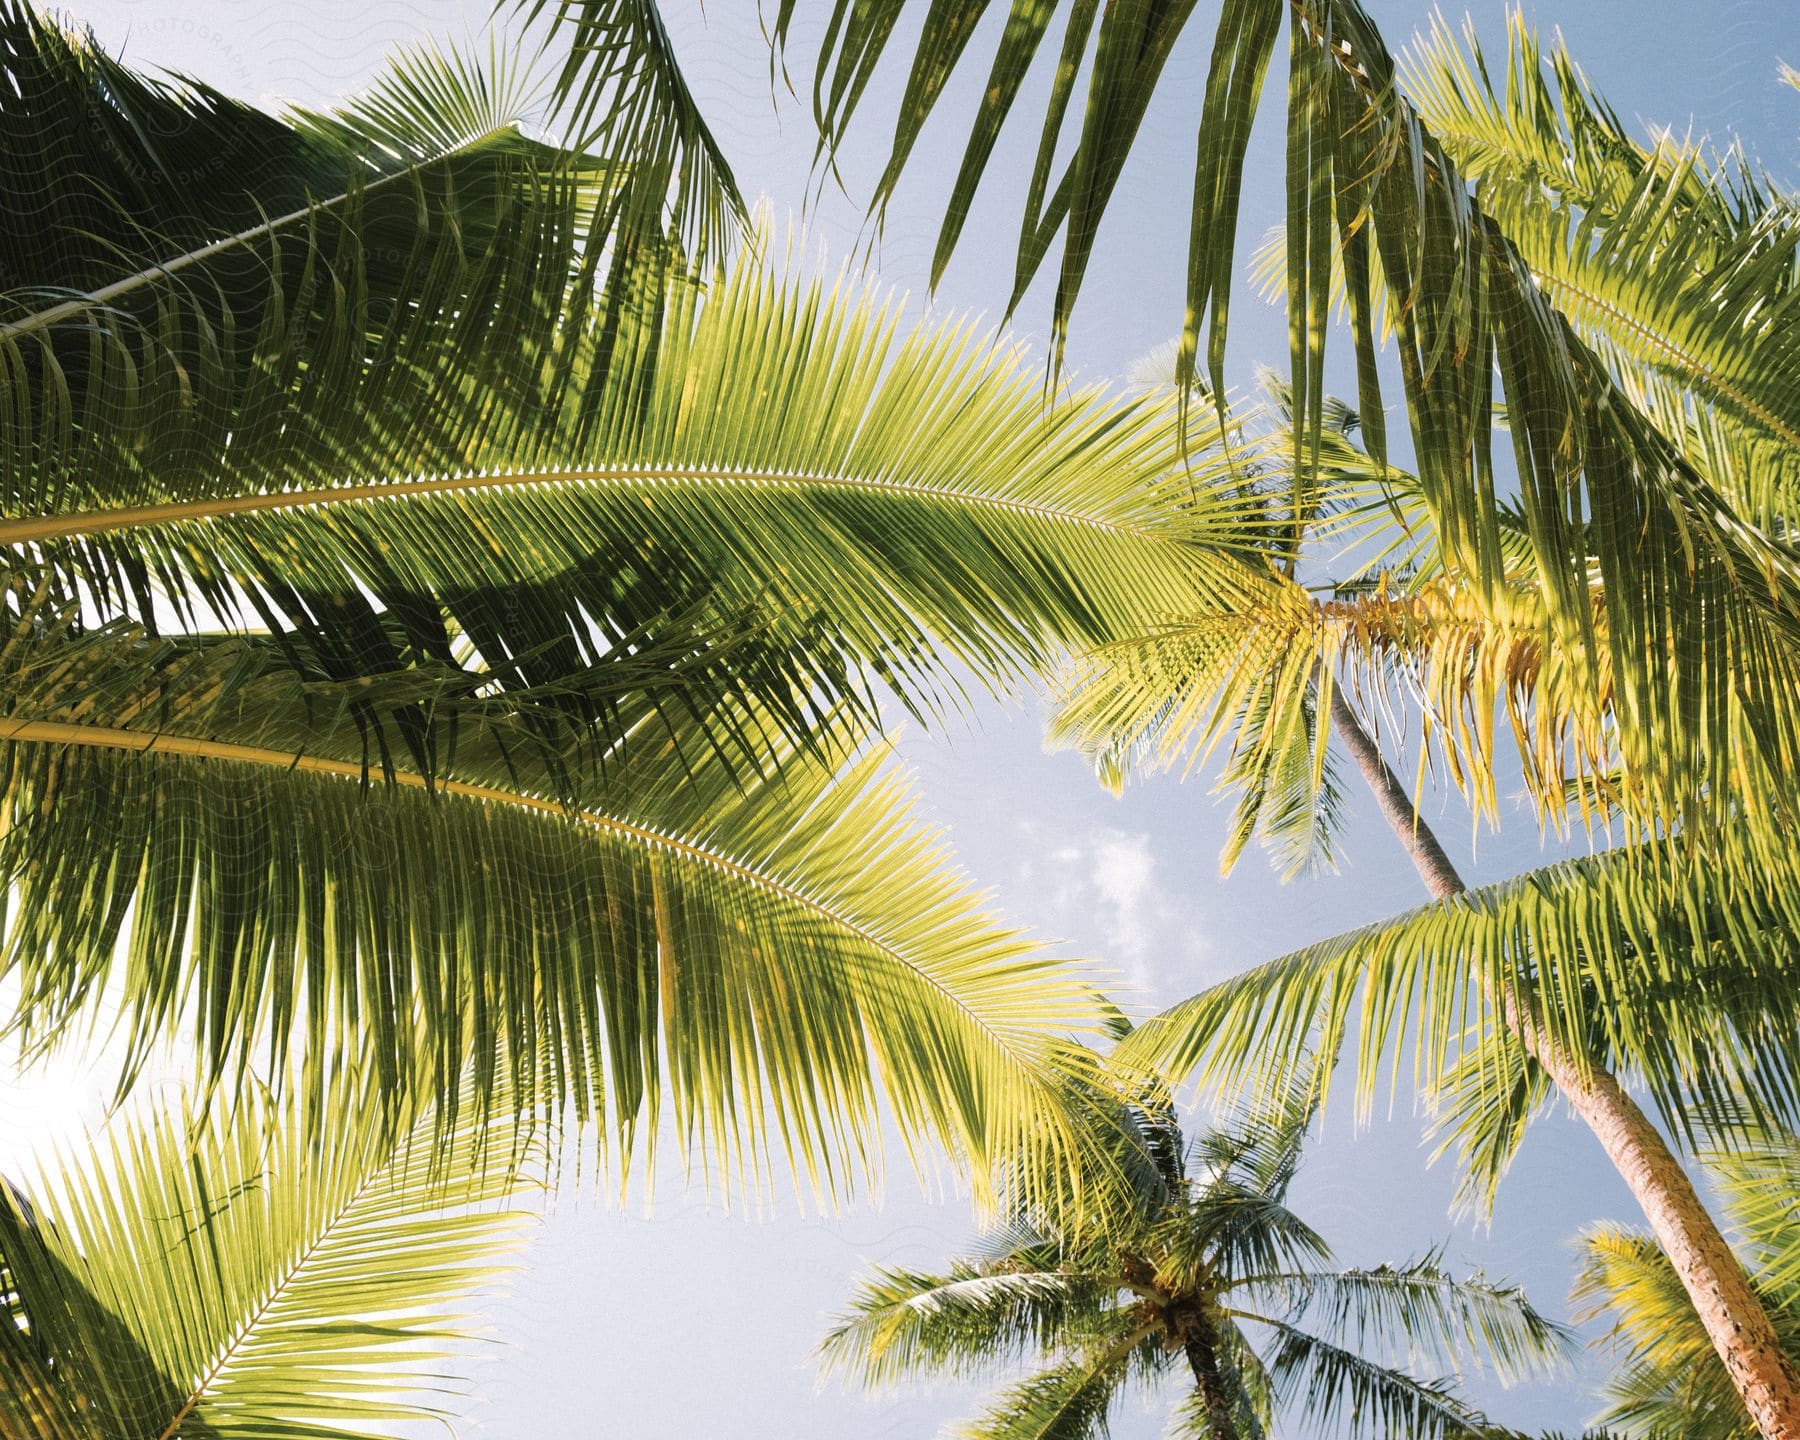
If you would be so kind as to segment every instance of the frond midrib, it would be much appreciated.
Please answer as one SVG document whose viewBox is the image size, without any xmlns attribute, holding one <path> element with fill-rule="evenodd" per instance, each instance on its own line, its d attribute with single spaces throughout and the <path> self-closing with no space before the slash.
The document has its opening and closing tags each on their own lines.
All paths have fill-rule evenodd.
<svg viewBox="0 0 1800 1440">
<path fill-rule="evenodd" d="M 214 1362 L 195 1383 L 180 1408 L 158 1436 L 156 1440 L 176 1440 L 182 1424 L 206 1396 L 230 1362 L 252 1336 L 272 1308 L 288 1291 L 321 1247 L 328 1242 L 335 1230 L 356 1207 L 370 1188 L 388 1174 L 402 1147 L 396 1146 L 362 1181 L 318 1230 L 294 1261 L 279 1275 L 268 1293 L 241 1325 Z"/>
<path fill-rule="evenodd" d="M 619 486 L 673 484 L 833 490 L 930 500 L 1037 519 L 1134 539 L 1175 543 L 1175 537 L 1149 524 L 1134 524 L 1064 507 L 961 488 L 945 483 L 927 484 L 812 471 L 693 464 L 635 465 L 508 470 L 322 487 L 30 517 L 0 521 L 0 546 L 41 543 L 150 526 L 206 521 L 234 515 L 329 507 L 400 498 L 570 484 Z"/>
<path fill-rule="evenodd" d="M 1767 407 L 1724 378 L 1704 360 L 1628 310 L 1568 276 L 1532 266 L 1531 274 L 1548 288 L 1561 289 L 1578 302 L 1593 307 L 1639 339 L 1653 351 L 1662 353 L 1671 369 L 1697 379 L 1702 386 L 1710 386 L 1728 402 L 1741 408 L 1743 413 L 1779 436 L 1784 442 L 1800 451 L 1800 433 Z"/>
<path fill-rule="evenodd" d="M 17 321 L 0 324 L 0 344 L 28 335 L 90 309 L 107 306 L 151 282 L 174 275 L 195 264 L 347 202 L 352 192 L 345 191 L 156 263 L 95 290 L 79 293 Z M 515 122 L 508 122 L 467 138 L 430 156 L 423 157 L 360 188 L 364 195 L 466 152 L 506 132 Z"/>
<path fill-rule="evenodd" d="M 863 925 L 779 879 L 724 852 L 685 838 L 601 812 L 573 807 L 529 793 L 448 778 L 432 779 L 413 771 L 391 768 L 385 773 L 388 784 L 575 821 L 649 849 L 671 852 L 713 869 L 807 911 L 869 947 L 926 983 L 972 1023 L 1014 1064 L 1030 1073 L 1037 1063 L 1021 1053 L 984 1017 L 948 984 Z M 297 752 L 165 733 L 148 733 L 54 721 L 11 721 L 0 721 L 0 742 L 57 744 L 238 763 L 364 782 L 370 773 L 363 764 Z"/>
</svg>

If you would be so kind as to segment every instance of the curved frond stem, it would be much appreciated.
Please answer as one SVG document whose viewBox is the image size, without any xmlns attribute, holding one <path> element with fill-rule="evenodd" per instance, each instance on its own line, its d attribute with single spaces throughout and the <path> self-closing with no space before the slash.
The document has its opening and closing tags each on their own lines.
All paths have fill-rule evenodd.
<svg viewBox="0 0 1800 1440">
<path fill-rule="evenodd" d="M 957 507 L 1060 523 L 1102 534 L 1160 543 L 1170 539 L 1167 529 L 1129 523 L 1075 507 L 1050 505 L 946 485 L 783 470 L 696 465 L 670 466 L 648 465 L 488 473 L 329 486 L 315 489 L 221 496 L 208 499 L 0 520 L 0 546 L 44 544 L 63 539 L 247 514 L 317 509 L 418 497 L 563 486 L 653 487 L 658 485 L 858 493 L 949 504 Z"/>
<path fill-rule="evenodd" d="M 0 323 L 0 346 L 93 310 L 125 300 L 139 290 L 262 239 L 272 239 L 276 232 L 394 183 L 415 176 L 431 166 L 444 163 L 446 156 L 438 153 L 371 180 L 357 192 L 343 192 L 159 262 L 85 294 L 69 298 L 17 320 Z M 465 144 L 468 149 L 506 132 L 504 127 L 470 138 Z"/>
<path fill-rule="evenodd" d="M 650 850 L 672 853 L 728 875 L 735 880 L 810 912 L 904 967 L 935 988 L 1010 1057 L 1026 1067 L 1036 1062 L 1013 1051 L 1007 1038 L 997 1032 L 953 990 L 864 926 L 778 879 L 712 848 L 598 811 L 574 808 L 560 801 L 498 787 L 390 768 L 384 783 L 574 821 Z M 188 757 L 327 776 L 362 783 L 369 781 L 368 765 L 318 756 L 166 733 L 150 733 L 49 721 L 0 721 L 0 740 Z"/>
</svg>

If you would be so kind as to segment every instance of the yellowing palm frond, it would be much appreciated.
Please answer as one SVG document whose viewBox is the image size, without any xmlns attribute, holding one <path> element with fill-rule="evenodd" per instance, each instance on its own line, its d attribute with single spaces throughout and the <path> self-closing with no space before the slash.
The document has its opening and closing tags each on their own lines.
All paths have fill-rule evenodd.
<svg viewBox="0 0 1800 1440">
<path fill-rule="evenodd" d="M 1669 1261 L 1651 1235 L 1619 1226 L 1601 1224 L 1582 1236 L 1582 1262 L 1572 1296 L 1580 1319 L 1612 1319 L 1607 1341 L 1618 1367 L 1606 1387 L 1606 1423 L 1624 1436 L 1680 1435 L 1698 1440 L 1753 1440 L 1757 1430 L 1743 1408 Z M 1733 1226 L 1735 1247 L 1786 1345 L 1800 1341 L 1800 1226 L 1793 1209 L 1794 1183 L 1800 1176 L 1800 1146 L 1790 1133 L 1765 1133 L 1748 1138 L 1732 1136 L 1730 1148 L 1711 1151 L 1704 1157 L 1721 1191 Z"/>
<path fill-rule="evenodd" d="M 1735 656 L 1712 642 L 1725 607 L 1740 609 L 1790 649 L 1800 631 L 1800 565 L 1785 523 L 1753 489 L 1731 494 L 1703 472 L 1609 363 L 1613 351 L 1588 343 L 1593 318 L 1549 284 L 1535 241 L 1458 166 L 1455 146 L 1434 134 L 1371 19 L 1356 0 L 1258 1 L 1223 8 L 1201 101 L 1181 381 L 1203 364 L 1220 398 L 1246 144 L 1284 18 L 1288 23 L 1286 281 L 1296 473 L 1313 475 L 1324 438 L 1322 381 L 1334 265 L 1348 305 L 1359 380 L 1357 404 L 1372 457 L 1385 467 L 1389 452 L 1375 347 L 1374 274 L 1384 283 L 1422 497 L 1445 561 L 1484 605 L 1510 580 L 1506 483 L 1492 455 L 1495 416 L 1506 415 L 1517 475 L 1519 519 L 1556 641 L 1567 656 L 1607 654 L 1622 748 L 1646 755 L 1699 713 L 1670 697 L 1665 658 L 1673 647 L 1702 696 L 1727 690 Z M 1181 6 L 1076 6 L 1063 23 L 1063 58 L 1045 117 L 1040 181 L 1026 205 L 1018 290 L 1061 243 L 1052 329 L 1062 336 L 1091 257 L 1094 239 L 1176 36 L 1197 11 Z M 1765 230 L 1715 267 L 1655 264 L 1636 243 L 1693 188 L 1692 177 L 1648 166 L 1620 202 L 1613 225 L 1561 243 L 1585 262 L 1588 242 L 1602 249 L 1621 286 L 1686 294 L 1691 329 L 1705 296 L 1717 301 L 1702 327 L 1720 375 L 1758 368 L 1760 385 L 1785 386 L 1800 366 L 1752 360 L 1742 344 L 1779 363 L 1795 329 L 1785 325 L 1783 206 L 1769 207 Z M 841 137 L 864 93 L 862 83 L 897 28 L 868 0 L 839 0 L 821 66 L 819 117 L 829 142 Z M 936 5 L 906 95 L 893 153 L 898 166 L 943 94 L 981 5 Z M 1686 773 L 1656 819 L 1700 838 L 1732 810 L 1726 750 L 1709 743 L 1702 773 Z M 980 183 L 994 131 L 1020 91 L 1011 81 L 984 107 L 958 180 L 959 193 Z M 999 47 L 1027 64 L 1057 23 L 1057 10 L 1018 4 Z M 1771 773 L 1792 763 L 1782 738 L 1748 737 Z M 1078 123 L 1069 104 L 1084 74 L 1086 106 Z M 1059 173 L 1051 163 L 1073 141 Z"/>
</svg>

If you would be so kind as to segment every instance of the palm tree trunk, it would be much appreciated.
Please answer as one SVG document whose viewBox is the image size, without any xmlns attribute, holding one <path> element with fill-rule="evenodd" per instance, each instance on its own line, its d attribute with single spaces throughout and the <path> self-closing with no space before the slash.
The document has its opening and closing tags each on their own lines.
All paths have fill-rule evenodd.
<svg viewBox="0 0 1800 1440">
<path fill-rule="evenodd" d="M 1218 1360 L 1218 1334 L 1210 1316 L 1197 1309 L 1186 1317 L 1184 1347 L 1206 1415 L 1209 1440 L 1239 1440 L 1233 1409 Z"/>
<path fill-rule="evenodd" d="M 1591 1130 L 1641 1206 L 1660 1245 L 1669 1258 L 1752 1420 L 1765 1440 L 1800 1440 L 1800 1378 L 1783 1350 L 1766 1311 L 1674 1153 L 1644 1113 L 1609 1072 L 1595 1064 L 1584 1065 L 1552 1037 L 1542 1033 L 1510 993 L 1498 1007 L 1504 1021 Z M 1434 899 L 1447 899 L 1467 888 L 1340 691 L 1332 687 L 1331 721 L 1370 787 L 1381 810 Z"/>
</svg>

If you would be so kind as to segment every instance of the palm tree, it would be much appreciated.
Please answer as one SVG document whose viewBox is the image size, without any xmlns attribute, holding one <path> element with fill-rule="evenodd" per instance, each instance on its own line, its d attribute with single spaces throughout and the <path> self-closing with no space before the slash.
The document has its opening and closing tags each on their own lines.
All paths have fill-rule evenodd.
<svg viewBox="0 0 1800 1440">
<path fill-rule="evenodd" d="M 1506 1380 L 1554 1366 L 1567 1337 L 1511 1287 L 1452 1276 L 1436 1254 L 1396 1267 L 1333 1269 L 1327 1242 L 1287 1205 L 1314 1108 L 1310 1087 L 1296 1087 L 1276 1105 L 1232 1117 L 1186 1144 L 1166 1104 L 1135 1108 L 1128 1129 L 1132 1184 L 1075 1223 L 1057 1223 L 1026 1207 L 988 1254 L 956 1261 L 941 1274 L 882 1269 L 865 1281 L 820 1347 L 824 1363 L 874 1386 L 914 1377 L 982 1374 L 1022 1356 L 1037 1366 L 959 1434 L 991 1440 L 1067 1440 L 1104 1435 L 1115 1398 L 1134 1385 L 1160 1391 L 1183 1369 L 1170 1434 L 1220 1440 L 1252 1440 L 1273 1431 L 1278 1413 L 1293 1408 L 1312 1426 L 1344 1425 L 1346 1434 L 1470 1437 L 1497 1433 L 1441 1379 L 1418 1379 L 1415 1365 L 1491 1366 Z"/>
<path fill-rule="evenodd" d="M 475 1106 L 560 1104 L 603 1119 L 626 1154 L 666 1104 L 734 1170 L 760 1177 L 774 1147 L 826 1191 L 870 1163 L 879 1089 L 907 1134 L 937 1138 L 968 1163 L 1071 1137 L 1059 1077 L 1089 1064 L 1070 1040 L 1108 1012 L 1081 979 L 992 918 L 953 873 L 883 754 L 872 686 L 894 690 L 922 717 L 958 703 L 957 674 L 1020 679 L 1065 653 L 1235 588 L 1241 571 L 1200 541 L 1231 520 L 1230 507 L 1177 504 L 1173 408 L 1082 393 L 1049 408 L 1014 353 L 955 320 L 914 327 L 853 289 L 784 274 L 765 231 L 729 264 L 737 200 L 647 4 L 619 2 L 554 17 L 569 58 L 549 92 L 571 138 L 557 149 L 521 137 L 531 59 L 414 56 L 356 107 L 275 121 L 190 82 L 148 82 L 14 0 L 0 6 L 7 124 L 34 165 L 6 169 L 5 268 L 0 481 L 0 867 L 9 885 L 1 969 L 21 986 L 14 1028 L 49 1045 L 110 985 L 120 994 L 131 1068 L 170 1038 L 191 1042 L 219 1095 L 252 1065 L 311 1076 L 335 1054 L 362 1051 L 396 1097 L 420 1074 L 448 1108 L 471 1072 Z"/>
<path fill-rule="evenodd" d="M 1788 321 L 1800 275 L 1800 208 L 1737 160 L 1633 140 L 1563 56 L 1552 89 L 1521 26 L 1504 98 L 1481 66 L 1439 47 L 1404 74 L 1356 0 L 1252 0 L 1223 4 L 1201 107 L 1184 329 L 1173 376 L 1184 395 L 1202 367 L 1223 421 L 1225 347 L 1245 147 L 1284 15 L 1289 15 L 1288 201 L 1281 269 L 1291 333 L 1287 537 L 1270 541 L 1270 571 L 1294 580 L 1328 449 L 1323 368 L 1334 291 L 1349 314 L 1369 468 L 1385 484 L 1392 468 L 1376 343 L 1394 342 L 1418 474 L 1409 485 L 1443 578 L 1436 615 L 1370 606 L 1389 654 L 1428 628 L 1421 666 L 1445 659 L 1470 708 L 1432 717 L 1446 731 L 1465 721 L 1490 756 L 1494 701 L 1531 716 L 1553 752 L 1587 737 L 1599 761 L 1576 795 L 1622 817 L 1642 846 L 1465 900 L 1461 882 L 1329 671 L 1332 643 L 1283 656 L 1278 687 L 1293 703 L 1279 715 L 1223 709 L 1265 757 L 1310 755 L 1316 790 L 1330 716 L 1438 903 L 1428 915 L 1292 958 L 1139 1034 L 1137 1058 L 1193 1062 L 1214 1042 L 1243 1060 L 1246 1033 L 1295 1046 L 1321 1018 L 1336 1035 L 1349 989 L 1366 979 L 1380 1045 L 1424 994 L 1427 1028 L 1478 1020 L 1472 1086 L 1490 1150 L 1515 1132 L 1548 1079 L 1588 1123 L 1643 1205 L 1765 1436 L 1800 1437 L 1800 1376 L 1671 1148 L 1606 1066 L 1629 1055 L 1665 1093 L 1683 1088 L 1685 1057 L 1712 1069 L 1685 1024 L 1666 1045 L 1653 1029 L 1674 996 L 1728 1005 L 1700 1025 L 1726 1037 L 1727 1072 L 1793 1055 L 1791 941 L 1780 901 L 1738 922 L 1739 901 L 1781 882 L 1795 791 L 1797 556 L 1788 537 L 1800 420 L 1800 332 Z M 1088 269 L 1099 224 L 1193 4 L 1070 6 L 1023 219 L 1012 302 L 1060 249 L 1052 328 L 1060 346 Z M 940 273 L 1032 62 L 1061 8 L 1020 2 L 1000 32 L 936 253 Z M 926 15 L 875 206 L 887 204 L 924 126 L 976 36 L 981 0 L 944 0 Z M 814 87 L 814 109 L 828 145 L 849 126 L 896 25 L 898 6 L 837 0 Z M 1505 671 L 1480 668 L 1518 627 L 1522 598 L 1537 663 L 1522 694 Z M 1496 417 L 1512 436 L 1516 500 L 1491 453 Z M 1247 661 L 1223 693 L 1269 695 Z M 1199 673 L 1232 669 L 1215 632 Z M 1440 945 L 1477 930 L 1480 962 Z M 1339 617 L 1307 611 L 1301 628 L 1325 636 Z M 1568 796 L 1540 790 L 1546 814 L 1564 814 Z M 1174 703 L 1168 690 L 1136 702 L 1140 714 Z M 1308 597 L 1294 585 L 1281 598 L 1290 618 Z M 1247 1032 L 1219 1028 L 1248 1014 L 1265 1019 Z M 1085 106 L 1073 121 L 1070 106 L 1085 74 Z M 1423 956 L 1389 947 L 1427 939 Z"/>
<path fill-rule="evenodd" d="M 1608 1408 L 1602 1421 L 1617 1434 L 1649 1440 L 1748 1440 L 1757 1432 L 1667 1258 L 1651 1234 L 1621 1226 L 1602 1224 L 1582 1236 L 1582 1266 L 1573 1295 L 1582 1319 L 1613 1318 L 1609 1338 L 1622 1363 L 1607 1387 Z M 1747 1143 L 1733 1136 L 1731 1147 L 1706 1154 L 1706 1162 L 1724 1195 L 1725 1209 L 1752 1281 L 1790 1350 L 1800 1350 L 1800 1220 L 1793 1201 L 1800 1188 L 1800 1144 L 1792 1135 L 1775 1134 Z"/>
<path fill-rule="evenodd" d="M 539 1138 L 477 1123 L 471 1104 L 449 1125 L 422 1113 L 394 1128 L 392 1108 L 362 1075 L 342 1070 L 322 1085 L 332 1116 L 326 1138 L 296 1104 L 248 1092 L 231 1108 L 156 1107 L 115 1124 L 88 1154 L 65 1148 L 62 1165 L 0 1196 L 0 1434 L 15 1440 L 213 1440 L 279 1434 L 299 1440 L 359 1440 L 387 1433 L 391 1422 L 449 1418 L 444 1403 L 459 1393 L 448 1373 L 473 1342 L 455 1308 L 503 1273 L 504 1254 L 519 1238 L 522 1193 L 541 1183 L 546 1161 Z"/>
</svg>

